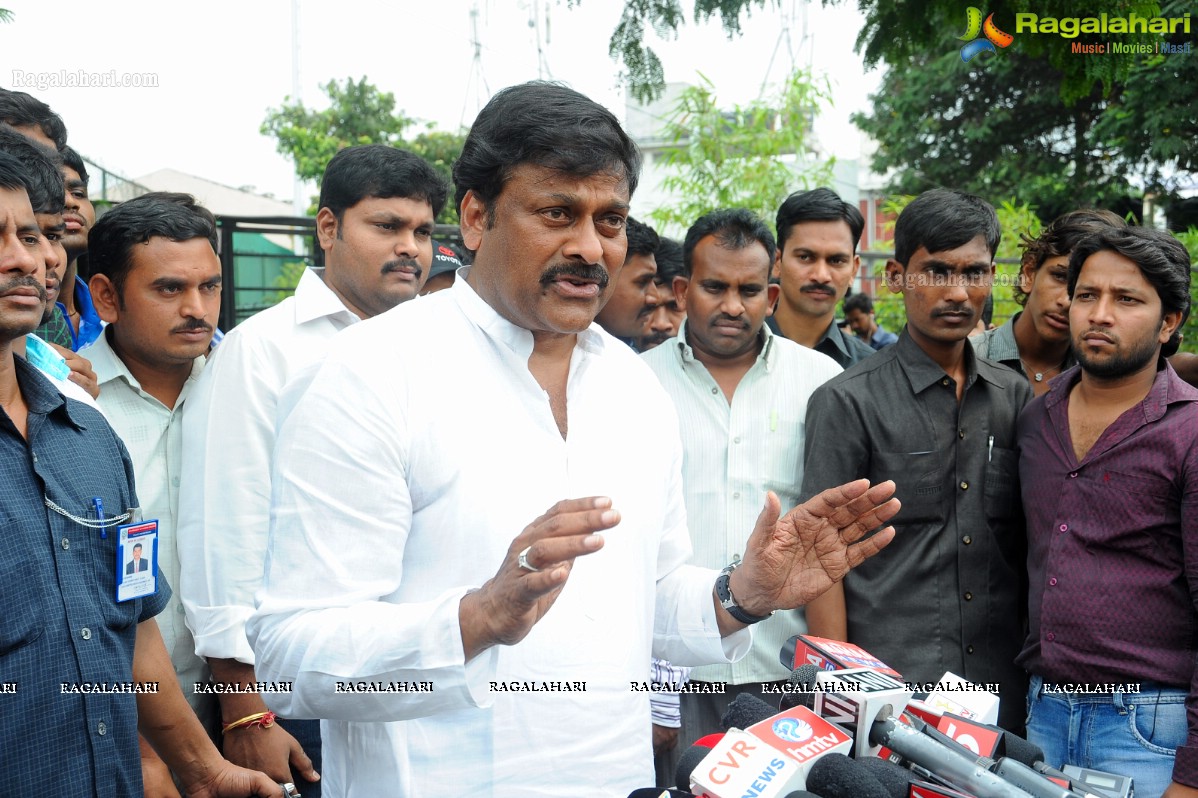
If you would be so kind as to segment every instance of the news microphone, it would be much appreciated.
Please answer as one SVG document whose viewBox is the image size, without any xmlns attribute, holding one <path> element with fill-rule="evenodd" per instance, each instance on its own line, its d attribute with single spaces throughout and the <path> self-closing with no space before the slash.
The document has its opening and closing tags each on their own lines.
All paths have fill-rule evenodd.
<svg viewBox="0 0 1198 798">
<path fill-rule="evenodd" d="M 681 754 L 676 767 L 675 776 L 675 785 L 678 789 L 689 791 L 693 772 L 696 768 L 711 751 L 712 747 L 695 744 Z"/>
<path fill-rule="evenodd" d="M 875 720 L 880 717 L 889 717 L 903 710 L 913 694 L 906 685 L 883 673 L 867 668 L 852 669 L 817 673 L 816 709 L 820 716 L 851 731 L 855 738 L 854 754 L 857 758 L 880 755 L 880 747 L 872 743 L 870 731 Z"/>
<path fill-rule="evenodd" d="M 797 706 L 805 706 L 814 710 L 815 697 L 814 691 L 819 669 L 810 664 L 804 664 L 792 671 L 779 704 L 779 710 L 785 710 Z"/>
<path fill-rule="evenodd" d="M 720 719 L 721 728 L 725 731 L 732 729 L 746 729 L 778 713 L 776 708 L 754 695 L 743 693 L 736 696 Z"/>
<path fill-rule="evenodd" d="M 886 759 L 867 757 L 858 760 L 859 764 L 867 770 L 883 787 L 892 798 L 908 798 L 911 784 L 918 780 L 914 773 Z"/>
<path fill-rule="evenodd" d="M 965 755 L 949 748 L 912 727 L 899 723 L 893 716 L 874 720 L 868 737 L 873 746 L 884 746 L 933 774 L 971 793 L 979 798 L 1027 798 L 1027 793 L 1012 785 Z"/>
<path fill-rule="evenodd" d="M 683 791 L 672 789 L 663 789 L 654 787 L 652 788 L 639 788 L 632 791 L 626 798 L 694 798 L 693 794 L 688 791 Z"/>
<path fill-rule="evenodd" d="M 824 798 L 891 798 L 888 792 L 876 778 L 859 763 L 842 754 L 830 754 L 816 762 L 807 778 L 807 786 Z"/>
<path fill-rule="evenodd" d="M 778 798 L 795 789 L 805 787 L 804 772 L 799 763 L 746 732 L 738 729 L 731 729 L 694 770 L 691 776 L 691 792 L 702 798 L 741 798 L 746 795 L 755 798 Z"/>
<path fill-rule="evenodd" d="M 1052 782 L 1028 766 L 1009 757 L 1003 757 L 998 759 L 993 767 L 992 771 L 1036 798 L 1082 798 L 1081 794 Z"/>
</svg>

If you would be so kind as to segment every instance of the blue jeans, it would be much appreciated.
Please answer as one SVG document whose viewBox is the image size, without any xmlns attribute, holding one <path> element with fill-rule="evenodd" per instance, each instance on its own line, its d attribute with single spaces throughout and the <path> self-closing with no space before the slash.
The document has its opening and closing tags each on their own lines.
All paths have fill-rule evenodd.
<svg viewBox="0 0 1198 798">
<path fill-rule="evenodd" d="M 1132 777 L 1136 798 L 1159 798 L 1170 784 L 1176 748 L 1184 744 L 1187 736 L 1186 690 L 1142 682 L 1139 693 L 1086 694 L 1045 691 L 1042 677 L 1032 675 L 1028 695 L 1027 738 L 1045 751 L 1045 763 L 1056 768 L 1066 764 Z"/>
</svg>

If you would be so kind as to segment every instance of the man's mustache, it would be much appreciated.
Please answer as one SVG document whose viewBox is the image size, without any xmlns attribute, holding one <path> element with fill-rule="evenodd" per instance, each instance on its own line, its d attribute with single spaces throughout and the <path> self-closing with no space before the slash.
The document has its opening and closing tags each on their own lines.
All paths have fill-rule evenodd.
<svg viewBox="0 0 1198 798">
<path fill-rule="evenodd" d="M 609 276 L 605 268 L 596 264 L 558 264 L 550 267 L 542 274 L 540 281 L 542 285 L 548 285 L 563 277 L 572 277 L 584 281 L 596 283 L 601 291 L 606 288 L 609 282 Z"/>
</svg>

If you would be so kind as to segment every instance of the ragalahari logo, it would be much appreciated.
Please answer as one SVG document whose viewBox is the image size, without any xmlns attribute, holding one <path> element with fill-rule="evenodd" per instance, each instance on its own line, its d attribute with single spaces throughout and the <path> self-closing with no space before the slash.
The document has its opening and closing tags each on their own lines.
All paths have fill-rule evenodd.
<svg viewBox="0 0 1198 798">
<path fill-rule="evenodd" d="M 961 59 L 966 63 L 984 51 L 997 55 L 996 47 L 1007 48 L 1014 40 L 1013 36 L 1000 30 L 993 22 L 993 14 L 988 15 L 983 24 L 982 13 L 977 7 L 967 7 L 967 29 L 965 34 L 958 39 L 968 42 L 960 50 Z M 979 33 L 985 34 L 983 38 L 978 38 Z"/>
</svg>

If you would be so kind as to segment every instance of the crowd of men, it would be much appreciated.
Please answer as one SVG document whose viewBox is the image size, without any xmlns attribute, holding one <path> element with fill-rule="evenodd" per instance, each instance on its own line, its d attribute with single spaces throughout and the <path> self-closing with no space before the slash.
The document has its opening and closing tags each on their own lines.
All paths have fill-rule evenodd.
<svg viewBox="0 0 1198 798">
<path fill-rule="evenodd" d="M 884 280 L 905 305 L 906 326 L 895 334 L 878 325 L 870 296 L 849 293 L 860 268 L 861 211 L 824 187 L 790 195 L 771 226 L 743 208 L 711 209 L 674 242 L 632 216 L 641 155 L 612 114 L 582 94 L 540 81 L 499 91 L 474 123 L 452 175 L 466 258 L 431 237 L 452 188 L 420 157 L 386 145 L 345 148 L 327 163 L 315 226 L 324 266 L 306 269 L 292 297 L 222 333 L 217 328 L 223 282 L 214 215 L 184 194 L 153 192 L 96 215 L 64 123 L 36 97 L 0 89 L 0 513 L 5 611 L 0 626 L 0 793 L 113 796 L 369 796 L 626 794 L 638 786 L 671 784 L 678 750 L 713 729 L 737 694 L 765 694 L 790 677 L 777 652 L 799 632 L 856 643 L 919 684 L 951 673 L 1000 688 L 1000 723 L 1044 747 L 1049 760 L 1134 776 L 1138 796 L 1198 797 L 1198 357 L 1176 354 L 1190 306 L 1190 259 L 1176 238 L 1089 208 L 1066 214 L 1024 241 L 1016 317 L 986 330 L 1000 231 L 994 208 L 980 198 L 942 188 L 921 194 L 899 215 Z M 1075 692 L 1065 685 L 1118 685 L 1117 691 Z"/>
</svg>

